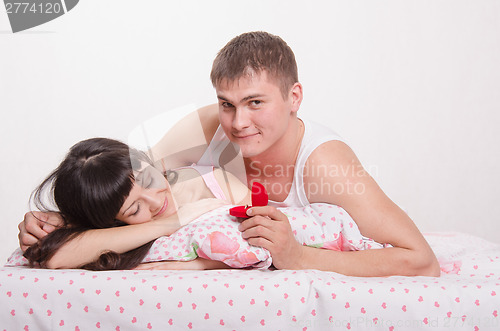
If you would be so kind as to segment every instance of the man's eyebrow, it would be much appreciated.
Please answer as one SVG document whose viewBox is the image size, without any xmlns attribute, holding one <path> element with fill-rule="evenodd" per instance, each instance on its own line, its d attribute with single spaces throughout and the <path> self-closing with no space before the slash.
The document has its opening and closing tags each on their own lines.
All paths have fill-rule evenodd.
<svg viewBox="0 0 500 331">
<path fill-rule="evenodd" d="M 264 96 L 263 94 L 258 94 L 254 95 L 250 95 L 242 99 L 241 102 L 247 101 L 251 99 L 258 98 L 260 98 Z"/>
<path fill-rule="evenodd" d="M 244 102 L 249 100 L 252 99 L 256 98 L 260 98 L 264 96 L 263 94 L 256 94 L 254 95 L 250 95 L 240 100 L 240 102 Z M 228 99 L 221 95 L 217 95 L 217 98 L 223 101 L 230 102 Z"/>
</svg>

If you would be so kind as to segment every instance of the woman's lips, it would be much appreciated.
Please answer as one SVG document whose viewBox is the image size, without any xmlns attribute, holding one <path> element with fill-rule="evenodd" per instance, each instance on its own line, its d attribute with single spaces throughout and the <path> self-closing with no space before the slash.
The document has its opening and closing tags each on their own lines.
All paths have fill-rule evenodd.
<svg viewBox="0 0 500 331">
<path fill-rule="evenodd" d="M 165 198 L 164 203 L 162 207 L 159 212 L 155 215 L 155 217 L 159 216 L 164 213 L 167 208 L 168 204 L 168 200 L 169 199 Z"/>
</svg>

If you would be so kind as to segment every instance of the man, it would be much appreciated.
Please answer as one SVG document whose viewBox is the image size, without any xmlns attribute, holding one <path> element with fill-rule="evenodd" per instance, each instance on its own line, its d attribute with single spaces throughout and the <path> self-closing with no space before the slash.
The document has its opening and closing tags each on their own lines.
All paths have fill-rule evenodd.
<svg viewBox="0 0 500 331">
<path fill-rule="evenodd" d="M 237 144 L 243 157 L 244 174 L 249 187 L 253 181 L 259 181 L 265 186 L 272 201 L 271 206 L 251 208 L 248 212 L 249 218 L 241 223 L 240 229 L 250 244 L 268 249 L 272 255 L 274 267 L 281 269 L 312 269 L 327 270 L 356 276 L 418 275 L 439 276 L 439 266 L 431 249 L 409 216 L 389 199 L 362 166 L 352 150 L 333 132 L 319 125 L 301 120 L 297 116 L 303 96 L 302 85 L 298 82 L 297 69 L 293 52 L 281 38 L 264 32 L 244 33 L 230 41 L 219 53 L 214 61 L 211 77 L 218 99 L 218 116 L 209 108 L 199 112 L 199 118 L 209 145 L 200 160 L 185 158 L 184 163 L 194 162 L 222 166 L 235 157 L 230 142 Z M 320 202 L 334 204 L 343 207 L 356 222 L 362 234 L 379 242 L 391 244 L 392 248 L 351 252 L 342 252 L 318 249 L 300 245 L 294 238 L 288 218 L 274 207 L 281 205 L 303 205 Z M 20 243 L 23 248 L 45 234 L 43 230 L 27 214 L 24 222 L 20 224 Z"/>
</svg>

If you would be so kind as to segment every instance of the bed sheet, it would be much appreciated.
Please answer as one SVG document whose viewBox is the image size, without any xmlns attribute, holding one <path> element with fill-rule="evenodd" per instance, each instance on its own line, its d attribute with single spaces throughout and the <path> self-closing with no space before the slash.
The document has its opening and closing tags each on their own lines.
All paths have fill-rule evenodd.
<svg viewBox="0 0 500 331">
<path fill-rule="evenodd" d="M 426 233 L 426 238 L 434 249 L 443 269 L 442 277 L 350 277 L 331 272 L 274 270 L 148 271 L 113 271 L 95 272 L 79 270 L 44 270 L 21 267 L 0 267 L 0 330 L 236 330 L 323 330 L 328 329 L 351 330 L 500 330 L 500 246 L 476 237 L 453 233 Z"/>
</svg>

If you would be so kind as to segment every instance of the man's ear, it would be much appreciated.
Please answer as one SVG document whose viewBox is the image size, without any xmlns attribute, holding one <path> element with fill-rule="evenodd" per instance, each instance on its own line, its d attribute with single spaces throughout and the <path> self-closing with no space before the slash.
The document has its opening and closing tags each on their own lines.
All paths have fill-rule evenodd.
<svg viewBox="0 0 500 331">
<path fill-rule="evenodd" d="M 303 98 L 303 94 L 302 85 L 298 82 L 296 82 L 292 87 L 290 91 L 291 104 L 292 108 L 291 111 L 296 113 L 299 109 Z"/>
</svg>

